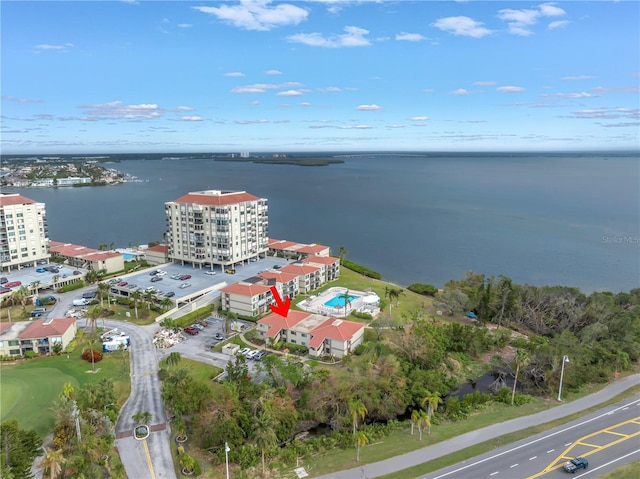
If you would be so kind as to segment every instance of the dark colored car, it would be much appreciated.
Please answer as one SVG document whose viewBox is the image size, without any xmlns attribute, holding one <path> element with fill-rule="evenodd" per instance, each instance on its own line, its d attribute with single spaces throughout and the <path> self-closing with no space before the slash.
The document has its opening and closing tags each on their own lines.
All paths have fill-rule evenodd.
<svg viewBox="0 0 640 479">
<path fill-rule="evenodd" d="M 185 327 L 184 331 L 189 334 L 192 335 L 197 335 L 199 334 L 199 330 L 190 326 L 186 328 Z"/>
<path fill-rule="evenodd" d="M 82 298 L 87 299 L 94 299 L 96 296 L 97 294 L 94 290 L 93 292 L 89 292 L 82 294 Z"/>
<path fill-rule="evenodd" d="M 80 275 L 82 274 L 81 271 L 77 270 L 75 270 L 74 272 L 73 270 L 73 275 Z"/>
<path fill-rule="evenodd" d="M 21 286 L 23 284 L 19 281 L 15 281 L 15 282 L 4 283 L 6 284 L 4 286 L 7 288 L 12 288 Z"/>
<path fill-rule="evenodd" d="M 569 472 L 574 473 L 578 470 L 583 469 L 587 469 L 589 464 L 587 459 L 579 457 L 577 457 L 565 463 L 563 467 L 565 471 Z"/>
<path fill-rule="evenodd" d="M 151 282 L 155 282 L 162 281 L 162 277 L 156 275 L 151 278 Z"/>
<path fill-rule="evenodd" d="M 0 289 L 0 294 L 10 293 L 13 291 L 10 288 L 2 287 Z"/>
<path fill-rule="evenodd" d="M 164 296 L 169 298 L 175 296 L 175 293 L 173 292 L 168 292 L 164 294 Z"/>
<path fill-rule="evenodd" d="M 8 279 L 5 277 L 0 277 L 0 284 L 4 284 L 8 282 Z"/>
<path fill-rule="evenodd" d="M 180 277 L 180 280 L 183 281 L 187 280 L 191 278 L 191 275 L 184 275 Z"/>
<path fill-rule="evenodd" d="M 215 339 L 219 341 L 224 340 L 224 336 L 220 333 L 216 333 L 214 336 L 214 340 Z"/>
</svg>

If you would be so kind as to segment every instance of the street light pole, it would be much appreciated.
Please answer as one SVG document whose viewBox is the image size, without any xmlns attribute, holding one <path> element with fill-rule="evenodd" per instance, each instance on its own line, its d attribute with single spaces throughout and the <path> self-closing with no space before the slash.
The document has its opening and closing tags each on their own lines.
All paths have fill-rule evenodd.
<svg viewBox="0 0 640 479">
<path fill-rule="evenodd" d="M 228 452 L 230 451 L 230 447 L 229 449 L 227 442 L 225 442 L 225 454 L 226 472 L 226 479 L 229 479 L 229 471 Z"/>
<path fill-rule="evenodd" d="M 562 360 L 562 364 L 560 382 L 558 396 L 557 400 L 562 402 L 561 396 L 562 388 L 563 378 L 565 363 L 569 363 L 569 359 L 567 355 L 564 355 Z"/>
</svg>

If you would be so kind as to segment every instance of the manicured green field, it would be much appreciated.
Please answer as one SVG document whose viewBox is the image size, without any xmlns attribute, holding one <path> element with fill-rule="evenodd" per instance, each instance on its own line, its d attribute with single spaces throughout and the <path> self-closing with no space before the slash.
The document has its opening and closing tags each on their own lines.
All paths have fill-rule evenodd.
<svg viewBox="0 0 640 479">
<path fill-rule="evenodd" d="M 92 372 L 91 364 L 80 359 L 81 348 L 71 354 L 54 357 L 36 358 L 9 365 L 5 363 L 0 364 L 0 420 L 17 419 L 21 428 L 34 429 L 43 438 L 53 426 L 53 417 L 49 409 L 53 402 L 61 393 L 64 383 L 69 382 L 76 388 L 91 382 L 97 382 L 104 378 L 114 379 L 119 405 L 123 404 L 130 392 L 129 368 L 128 354 L 125 354 L 125 363 L 120 353 L 105 354 L 104 359 L 95 365 L 96 373 Z"/>
</svg>

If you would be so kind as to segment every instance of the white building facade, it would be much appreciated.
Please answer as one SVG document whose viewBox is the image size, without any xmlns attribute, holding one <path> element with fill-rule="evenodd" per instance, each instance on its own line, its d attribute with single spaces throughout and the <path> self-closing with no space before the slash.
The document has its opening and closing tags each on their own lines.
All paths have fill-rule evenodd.
<svg viewBox="0 0 640 479">
<path fill-rule="evenodd" d="M 10 194 L 0 193 L 0 269 L 5 272 L 14 269 L 18 269 L 27 264 L 34 265 L 40 260 L 47 260 L 49 256 L 47 251 L 48 239 L 45 204 L 33 200 L 17 194 Z"/>
<path fill-rule="evenodd" d="M 168 257 L 171 261 L 209 267 L 219 265 L 223 268 L 265 257 L 268 250 L 268 200 L 259 198 L 242 191 L 207 190 L 198 192 L 191 192 L 174 201 L 165 203 L 167 229 Z"/>
</svg>

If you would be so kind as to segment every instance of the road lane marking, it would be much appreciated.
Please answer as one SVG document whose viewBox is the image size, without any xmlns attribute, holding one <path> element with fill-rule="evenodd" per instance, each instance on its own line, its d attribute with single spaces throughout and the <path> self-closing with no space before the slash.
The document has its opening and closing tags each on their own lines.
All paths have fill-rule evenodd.
<svg viewBox="0 0 640 479">
<path fill-rule="evenodd" d="M 459 473 L 459 472 L 486 462 L 529 446 L 575 428 L 590 423 L 608 415 L 605 413 L 572 425 L 549 434 L 512 448 L 491 456 L 461 467 L 449 472 L 439 475 L 431 479 L 438 479 Z M 625 405 L 626 406 L 640 404 L 640 400 L 637 399 Z M 622 406 L 614 410 L 616 411 L 622 409 Z"/>
<path fill-rule="evenodd" d="M 498 471 L 491 473 L 490 476 L 493 476 L 499 473 L 499 471 Z"/>
<path fill-rule="evenodd" d="M 532 456 L 534 457 L 529 458 L 529 461 L 533 460 L 537 458 L 537 456 Z"/>
<path fill-rule="evenodd" d="M 573 445 L 564 450 L 559 456 L 540 472 L 526 478 L 529 479 L 534 479 L 544 475 L 552 471 L 562 468 L 564 462 L 573 458 L 570 453 L 575 447 L 579 445 L 592 448 L 592 450 L 580 454 L 580 457 L 586 457 L 618 444 L 622 442 L 640 435 L 640 430 L 630 434 L 619 434 L 623 436 L 601 446 L 590 444 L 584 441 L 588 439 L 601 434 L 609 430 L 618 428 L 630 424 L 635 424 L 640 418 L 634 418 L 602 429 L 591 433 L 578 439 Z"/>
<path fill-rule="evenodd" d="M 510 468 L 513 468 L 518 466 L 518 464 L 513 464 L 515 465 L 511 465 Z"/>
<path fill-rule="evenodd" d="M 592 469 L 591 468 L 588 472 L 584 472 L 580 477 L 590 474 L 598 470 L 618 461 L 632 455 L 640 453 L 640 449 L 637 450 L 617 458 L 609 462 Z"/>
<path fill-rule="evenodd" d="M 567 443 L 564 445 L 566 447 L 571 445 L 573 443 L 571 442 Z"/>
<path fill-rule="evenodd" d="M 556 450 L 554 449 L 550 449 L 552 450 L 547 451 L 547 455 L 548 454 L 552 452 Z"/>
<path fill-rule="evenodd" d="M 623 407 L 623 410 L 627 410 L 628 408 L 629 407 L 625 407 L 624 409 Z"/>
<path fill-rule="evenodd" d="M 154 470 L 149 451 L 146 438 L 142 440 L 149 468 L 151 476 L 151 479 L 156 479 L 155 473 Z"/>
</svg>

